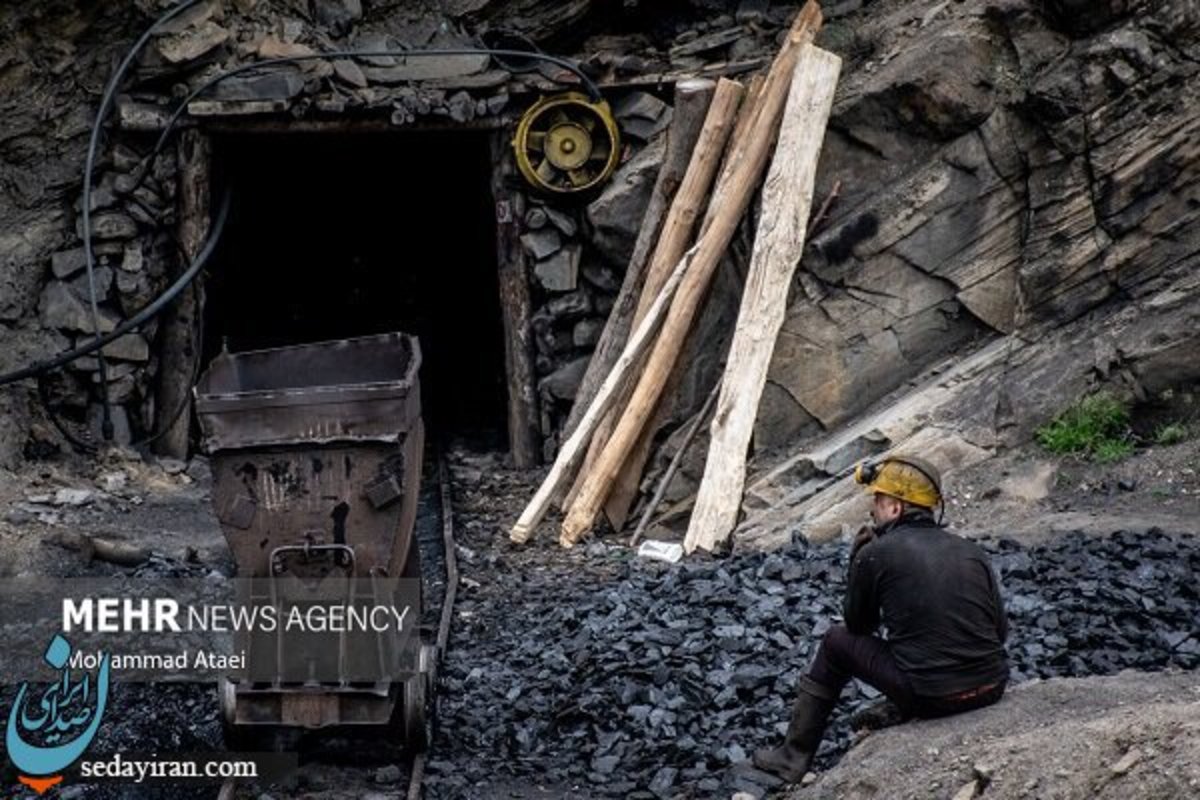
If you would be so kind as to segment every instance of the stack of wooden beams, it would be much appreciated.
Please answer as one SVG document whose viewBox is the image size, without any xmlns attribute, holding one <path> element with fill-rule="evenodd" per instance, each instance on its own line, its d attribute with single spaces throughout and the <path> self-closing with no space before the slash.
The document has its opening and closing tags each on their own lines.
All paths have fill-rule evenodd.
<svg viewBox="0 0 1200 800">
<path fill-rule="evenodd" d="M 659 407 L 718 264 L 761 185 L 763 199 L 747 282 L 711 428 L 710 451 L 685 547 L 713 549 L 729 538 L 735 523 L 745 481 L 745 458 L 772 351 L 783 318 L 789 285 L 800 258 L 813 197 L 816 168 L 840 68 L 840 59 L 811 44 L 823 21 L 818 2 L 811 0 L 800 11 L 769 71 L 745 87 L 732 80 L 679 84 L 668 150 L 620 295 L 577 401 L 578 417 L 551 470 L 511 532 L 513 541 L 526 542 L 557 499 L 565 512 L 559 542 L 570 547 L 591 530 L 602 512 L 619 528 L 627 515 L 649 450 Z"/>
</svg>

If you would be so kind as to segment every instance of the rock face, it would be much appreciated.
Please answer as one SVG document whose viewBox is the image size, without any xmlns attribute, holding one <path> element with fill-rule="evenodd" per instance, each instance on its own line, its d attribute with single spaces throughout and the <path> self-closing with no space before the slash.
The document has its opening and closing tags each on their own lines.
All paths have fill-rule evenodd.
<svg viewBox="0 0 1200 800">
<path fill-rule="evenodd" d="M 815 540 L 841 535 L 849 523 L 863 518 L 867 510 L 863 492 L 844 471 L 857 459 L 893 448 L 923 454 L 941 467 L 944 478 L 952 484 L 956 470 L 986 460 L 997 448 L 1029 440 L 1035 428 L 1070 402 L 1103 384 L 1134 397 L 1148 398 L 1200 379 L 1195 355 L 1200 309 L 1194 299 L 1200 291 L 1200 273 L 1195 272 L 1146 297 L 1100 310 L 1066 325 L 1042 329 L 1033 343 L 1001 337 L 968 355 L 951 357 L 921 377 L 916 386 L 890 394 L 869 411 L 827 435 L 808 436 L 797 449 L 772 464 L 747 485 L 746 516 L 737 533 L 741 543 L 750 546 L 773 546 L 786 542 L 797 528 Z"/>
<path fill-rule="evenodd" d="M 1180 355 L 1200 351 L 1196 330 L 1200 241 L 1200 122 L 1187 109 L 1197 102 L 1200 15 L 1192 3 L 1114 4 L 1101 19 L 1075 25 L 1063 4 L 878 2 L 832 22 L 822 33 L 826 46 L 856 54 L 845 68 L 822 157 L 818 198 L 841 181 L 841 195 L 828 222 L 809 242 L 770 371 L 756 427 L 757 477 L 750 481 L 739 536 L 744 545 L 783 543 L 796 528 L 815 538 L 835 536 L 864 512 L 861 495 L 840 472 L 861 456 L 893 449 L 921 452 L 939 463 L 951 482 L 956 469 L 988 458 L 999 448 L 1027 441 L 1034 428 L 1083 395 L 1103 387 L 1136 401 L 1200 381 L 1200 362 Z"/>
<path fill-rule="evenodd" d="M 599 197 L 588 206 L 587 215 L 592 227 L 592 241 L 609 262 L 623 270 L 632 253 L 637 236 L 665 150 L 665 142 L 660 138 L 620 168 Z"/>
<path fill-rule="evenodd" d="M 1006 800 L 1034 797 L 1086 797 L 1101 800 L 1140 800 L 1194 796 L 1200 783 L 1200 679 L 1195 672 L 1151 675 L 1124 672 L 1114 676 L 1079 679 L 1053 679 L 1017 686 L 993 707 L 943 720 L 913 722 L 872 734 L 809 787 L 785 795 L 791 800 L 864 800 L 887 797 L 982 797 Z"/>
<path fill-rule="evenodd" d="M 1195 336 L 1166 330 L 1167 343 L 1150 342 L 1146 319 L 1195 297 L 1186 281 L 1200 254 L 1197 126 L 1200 14 L 1190 0 L 1083 2 L 1017 0 L 828 2 L 820 44 L 843 57 L 845 67 L 822 159 L 817 200 L 840 182 L 840 195 L 804 257 L 759 412 L 755 441 L 760 478 L 793 468 L 891 397 L 925 383 L 937 365 L 992 354 L 985 383 L 1008 403 L 990 429 L 958 424 L 969 392 L 943 410 L 939 424 L 984 451 L 1027 430 L 1008 421 L 1042 416 L 1103 376 L 1135 375 L 1137 384 L 1157 382 L 1164 364 L 1179 365 L 1179 382 L 1196 373 L 1184 354 Z M 671 82 L 724 65 L 742 75 L 772 53 L 799 2 L 627 2 L 618 16 L 594 0 L 453 0 L 437 7 L 417 2 L 242 0 L 198 3 L 156 35 L 136 64 L 136 93 L 123 93 L 97 169 L 91 212 L 105 325 L 144 306 L 179 268 L 175 243 L 178 180 L 173 146 L 157 158 L 138 185 L 147 139 L 178 99 L 171 92 L 249 60 L 339 49 L 454 47 L 483 39 L 499 47 L 531 41 L 548 52 L 577 57 L 595 79 L 623 86 L 604 91 L 625 134 L 622 168 L 600 194 L 574 206 L 524 193 L 518 214 L 530 293 L 535 384 L 589 354 L 616 292 L 659 165 Z M 144 0 L 131 13 L 69 4 L 6 4 L 0 14 L 1 111 L 0 157 L 0 336 L 53 339 L 90 328 L 81 310 L 81 169 L 97 85 L 162 5 Z M 559 69 L 473 55 L 428 59 L 382 57 L 306 63 L 233 79 L 190 108 L 197 121 L 275 114 L 275 121 L 357 119 L 397 126 L 512 123 L 530 97 L 563 89 Z M 718 287 L 689 348 L 669 422 L 675 426 L 698 408 L 719 369 L 741 276 Z M 150 358 L 118 388 L 138 434 L 154 423 L 157 344 L 149 331 Z M 59 380 L 73 418 L 83 419 L 96 394 L 89 364 Z M 1102 355 L 1076 363 L 1046 350 L 1045 342 L 1092 341 L 1118 350 L 1096 373 Z M 1141 344 L 1136 364 L 1119 340 L 1095 333 L 1127 307 L 1149 312 L 1120 323 Z M 550 395 L 537 414 L 550 453 L 570 401 Z M 758 480 L 747 509 L 756 514 L 796 487 Z M 30 418 L 30 387 L 4 390 L 15 420 Z M 898 445 L 895 426 L 866 445 L 868 428 L 848 440 L 861 450 Z M 0 446 L 0 464 L 17 460 L 23 422 Z M 70 56 L 45 64 L 47 39 Z M 978 373 L 957 372 L 962 393 Z M 12 359 L 3 341 L 0 364 Z"/>
<path fill-rule="evenodd" d="M 77 239 L 79 187 L 95 93 L 117 58 L 131 15 L 129 8 L 67 4 L 50 6 L 7 5 L 0 12 L 0 61 L 7 65 L 0 81 L 0 238 L 0 373 L 27 365 L 31 360 L 50 357 L 72 345 L 56 325 L 61 322 L 66 330 L 91 330 L 92 324 L 73 288 L 52 279 L 78 278 L 84 266 Z M 0 389 L 0 466 L 11 466 L 20 459 L 34 427 L 43 427 L 32 382 Z M 106 250 L 137 229 L 133 219 L 105 206 L 115 203 L 111 182 L 103 187 L 98 178 L 93 199 L 93 229 L 107 241 L 97 241 L 98 266 L 105 266 Z M 52 381 L 52 393 L 64 392 L 86 406 L 90 376 L 60 373 Z M 102 309 L 101 327 L 112 327 L 112 313 Z M 47 61 L 48 45 L 63 55 Z M 43 314 L 49 314 L 49 325 L 43 325 Z"/>
<path fill-rule="evenodd" d="M 851 418 L 949 352 L 963 353 L 1003 335 L 1016 347 L 1109 301 L 1143 298 L 1192 270 L 1200 245 L 1200 122 L 1187 109 L 1195 103 L 1200 16 L 1190 3 L 1126 4 L 1079 30 L 1062 26 L 1069 13 L 1024 2 L 908 3 L 873 4 L 825 29 L 826 47 L 852 43 L 866 53 L 845 68 L 822 159 L 818 198 L 839 180 L 843 192 L 829 225 L 810 243 L 770 375 L 771 386 L 757 433 L 761 447 L 779 446 L 803 430 L 829 429 Z M 1161 103 L 1165 92 L 1178 102 Z"/>
</svg>

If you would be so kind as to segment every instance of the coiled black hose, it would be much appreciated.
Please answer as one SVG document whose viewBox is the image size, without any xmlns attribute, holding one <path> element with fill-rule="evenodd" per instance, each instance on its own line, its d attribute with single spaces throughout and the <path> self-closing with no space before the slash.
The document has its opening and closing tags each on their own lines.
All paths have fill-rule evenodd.
<svg viewBox="0 0 1200 800">
<path fill-rule="evenodd" d="M 102 124 L 110 109 L 118 87 L 137 56 L 158 28 L 200 1 L 198 0 L 182 0 L 179 4 L 162 14 L 138 39 L 114 72 L 105 88 L 91 133 L 85 162 L 82 213 L 85 262 L 93 330 L 100 336 L 99 312 L 95 278 L 95 262 L 91 226 L 91 207 L 92 177 Z M 101 351 L 98 356 L 102 402 L 102 435 L 106 442 L 113 439 L 113 427 L 111 405 L 108 392 L 107 360 Z M 0 380 L 0 386 L 7 381 Z"/>
</svg>

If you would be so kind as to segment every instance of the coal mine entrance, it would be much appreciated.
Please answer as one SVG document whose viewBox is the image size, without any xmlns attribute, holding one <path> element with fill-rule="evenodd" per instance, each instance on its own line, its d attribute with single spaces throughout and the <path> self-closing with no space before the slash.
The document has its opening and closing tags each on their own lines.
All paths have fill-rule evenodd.
<svg viewBox="0 0 1200 800">
<path fill-rule="evenodd" d="M 234 352 L 398 331 L 418 335 L 423 350 L 422 405 L 428 433 L 481 450 L 507 449 L 504 346 L 497 273 L 496 234 L 491 189 L 492 165 L 486 132 L 432 132 L 239 134 L 213 138 L 213 203 L 229 188 L 234 205 L 206 284 L 203 363 L 207 364 L 224 346 Z"/>
</svg>

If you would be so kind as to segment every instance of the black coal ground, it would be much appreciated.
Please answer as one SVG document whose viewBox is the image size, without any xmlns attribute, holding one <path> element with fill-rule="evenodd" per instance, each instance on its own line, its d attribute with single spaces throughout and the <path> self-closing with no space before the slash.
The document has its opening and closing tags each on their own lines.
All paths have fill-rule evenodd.
<svg viewBox="0 0 1200 800">
<path fill-rule="evenodd" d="M 522 552 L 478 538 L 480 553 L 464 550 L 463 574 L 474 581 L 460 595 L 452 645 L 444 670 L 438 736 L 426 788 L 432 798 L 533 797 L 535 785 L 561 797 L 709 797 L 739 789 L 756 791 L 754 774 L 733 767 L 784 730 L 795 683 L 827 628 L 839 620 L 847 555 L 845 546 L 794 547 L 788 551 L 668 565 L 631 559 L 628 549 L 597 544 L 559 555 L 552 545 Z M 1191 540 L 1172 540 L 1153 530 L 1098 539 L 1075 533 L 1029 549 L 1007 540 L 984 540 L 1002 580 L 1011 627 L 1009 645 L 1013 679 L 1200 667 L 1200 548 Z M 849 713 L 877 701 L 877 693 L 856 683 L 848 687 L 818 760 L 818 769 L 834 764 L 852 742 Z"/>
<path fill-rule="evenodd" d="M 626 547 L 594 544 L 565 552 L 549 541 L 514 549 L 502 532 L 530 490 L 527 478 L 484 466 L 471 489 L 456 493 L 455 509 L 463 580 L 441 687 L 440 724 L 425 784 L 428 798 L 714 797 L 753 787 L 737 765 L 754 747 L 774 741 L 784 727 L 795 680 L 807 664 L 822 632 L 838 619 L 846 562 L 846 546 L 797 547 L 774 554 L 747 554 L 721 560 L 690 560 L 675 566 L 637 560 Z M 1072 534 L 1033 549 L 1002 541 L 985 542 L 1002 577 L 1012 629 L 1010 644 L 1014 679 L 1200 666 L 1200 546 L 1144 530 L 1101 539 Z M 118 685 L 94 749 L 95 753 L 199 753 L 223 749 L 215 690 L 211 685 Z M 283 786 L 248 788 L 250 798 L 265 788 L 272 797 L 395 795 L 408 780 L 403 770 L 381 785 L 375 773 L 395 759 L 365 757 L 357 745 L 337 757 L 322 740 L 304 758 L 311 765 Z M 61 788 L 62 798 L 196 800 L 213 797 L 215 787 L 74 785 Z M 875 701 L 874 693 L 852 683 L 817 763 L 820 769 L 835 763 L 851 742 L 850 713 Z M 440 516 L 422 513 L 417 533 L 434 551 L 427 574 L 437 575 Z M 154 575 L 191 577 L 191 565 L 151 564 Z M 421 506 L 436 509 L 436 492 L 427 488 Z M 7 769 L 3 782 L 12 788 L 16 775 Z"/>
<path fill-rule="evenodd" d="M 212 683 L 117 683 L 111 689 L 103 724 L 89 752 L 89 759 L 108 760 L 118 752 L 126 762 L 132 759 L 160 760 L 222 754 L 226 749 L 216 688 Z M 360 768 L 361 776 L 350 775 L 351 791 L 394 789 L 407 781 L 407 760 L 396 757 L 396 748 L 380 747 L 362 738 L 315 736 L 300 740 L 294 737 L 255 741 L 250 750 L 280 749 L 297 753 L 298 760 L 311 766 L 283 783 L 270 787 L 273 797 L 284 798 L 347 779 L 344 771 L 348 764 Z M 445 586 L 440 499 L 437 480 L 431 477 L 422 486 L 416 532 L 421 545 L 422 570 L 426 578 L 422 625 L 436 627 Z M 212 783 L 187 785 L 174 781 L 150 781 L 139 785 L 124 781 L 84 784 L 71 779 L 56 790 L 61 800 L 212 800 L 218 787 Z M 157 556 L 132 573 L 138 578 L 203 579 L 211 569 Z M 0 765 L 0 784 L 11 788 L 15 796 L 21 792 L 15 769 L 5 759 Z M 0 692 L 0 719 L 8 719 L 13 691 Z M 375 778 L 379 768 L 402 768 L 384 786 Z M 219 565 L 225 573 L 233 574 L 231 562 Z M 335 776 L 329 781 L 320 780 L 322 770 Z M 258 797 L 253 791 L 238 796 Z"/>
</svg>

